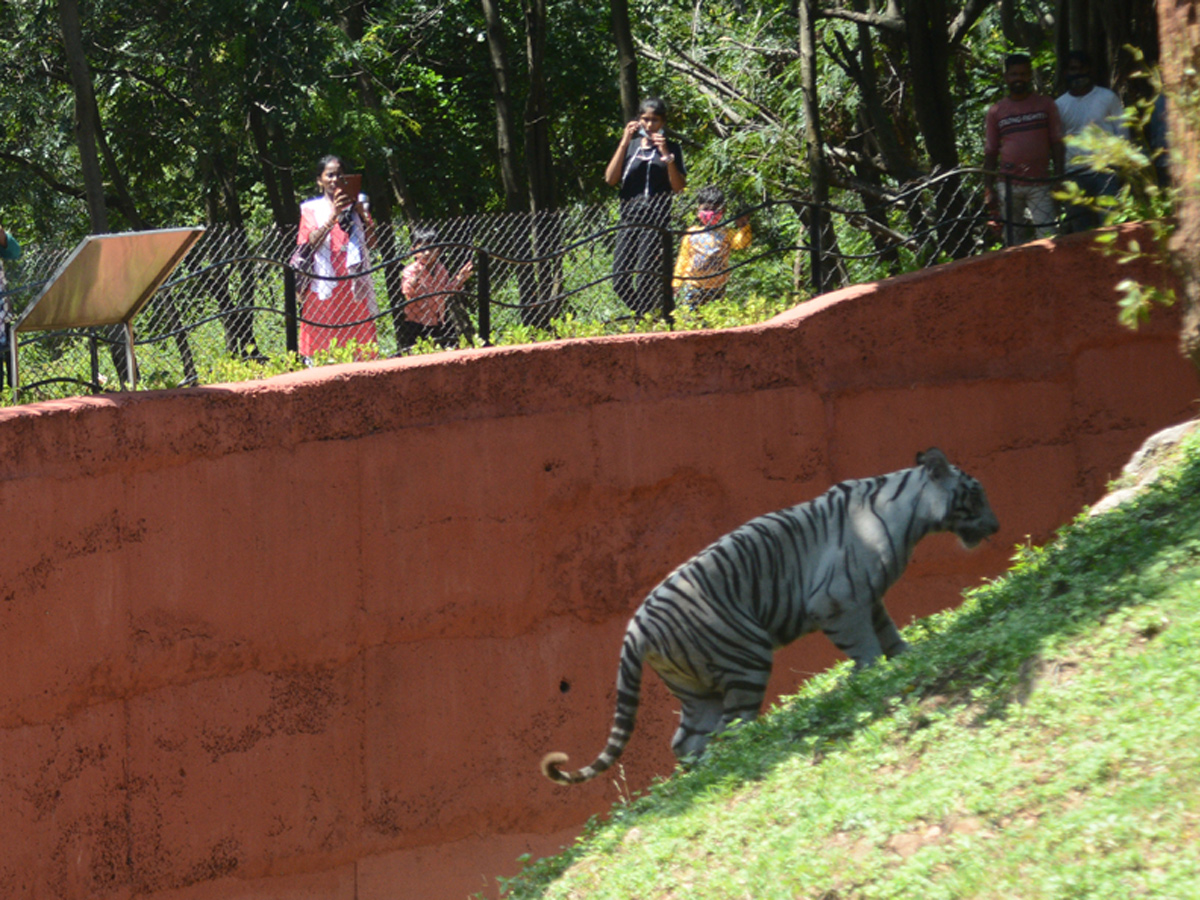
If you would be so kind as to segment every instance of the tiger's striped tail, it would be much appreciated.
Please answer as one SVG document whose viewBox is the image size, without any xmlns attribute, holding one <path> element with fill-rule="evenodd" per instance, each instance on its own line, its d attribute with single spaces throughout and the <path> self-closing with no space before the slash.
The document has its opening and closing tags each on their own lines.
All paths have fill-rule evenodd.
<svg viewBox="0 0 1200 900">
<path fill-rule="evenodd" d="M 617 700 L 613 723 L 606 746 L 590 765 L 575 771 L 563 771 L 560 767 L 568 761 L 568 756 L 560 752 L 548 753 L 541 761 L 541 770 L 546 777 L 559 784 L 576 784 L 590 780 L 611 767 L 623 753 L 634 729 L 639 706 L 644 660 L 644 644 L 637 634 L 636 618 L 626 634 L 621 653 L 617 681 Z"/>
</svg>

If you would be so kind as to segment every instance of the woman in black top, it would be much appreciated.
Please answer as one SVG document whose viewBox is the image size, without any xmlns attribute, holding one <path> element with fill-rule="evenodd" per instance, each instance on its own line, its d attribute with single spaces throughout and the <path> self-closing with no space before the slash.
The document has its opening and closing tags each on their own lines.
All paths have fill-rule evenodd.
<svg viewBox="0 0 1200 900">
<path fill-rule="evenodd" d="M 676 142 L 667 140 L 664 130 L 667 112 L 665 101 L 653 97 L 642 102 L 638 118 L 626 124 L 621 139 L 605 171 L 606 183 L 620 188 L 621 211 L 613 264 L 614 289 L 621 301 L 639 316 L 659 308 L 664 294 L 663 272 L 671 273 L 672 261 L 662 259 L 664 243 L 661 230 L 668 226 L 672 195 L 683 190 L 686 184 L 686 173 L 681 148 Z"/>
</svg>

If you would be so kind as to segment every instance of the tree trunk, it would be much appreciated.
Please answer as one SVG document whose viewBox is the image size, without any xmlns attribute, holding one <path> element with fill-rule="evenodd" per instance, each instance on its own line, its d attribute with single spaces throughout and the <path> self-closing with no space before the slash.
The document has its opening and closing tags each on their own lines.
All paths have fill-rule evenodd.
<svg viewBox="0 0 1200 900">
<path fill-rule="evenodd" d="M 75 97 L 75 128 L 80 157 L 91 230 L 95 234 L 104 234 L 110 231 L 107 211 L 103 177 L 97 151 L 99 127 L 98 109 L 82 39 L 82 30 L 77 0 L 58 0 L 60 24 Z M 120 384 L 124 387 L 131 379 L 126 353 L 127 331 L 123 326 L 113 325 L 92 332 L 91 340 L 96 341 L 102 335 L 109 348 L 111 358 Z"/>
<path fill-rule="evenodd" d="M 255 301 L 255 265 L 248 263 L 239 267 L 239 297 L 235 306 L 229 291 L 229 278 L 233 271 L 232 267 L 224 267 L 224 294 L 218 293 L 218 304 L 221 311 L 227 349 L 231 356 L 246 357 L 259 354 L 253 331 L 253 314 L 250 310 Z M 250 256 L 250 246 L 236 182 L 222 155 L 217 151 L 211 158 L 215 188 L 224 217 L 233 229 L 232 245 L 222 250 L 225 256 Z M 225 306 L 219 303 L 224 296 Z"/>
<path fill-rule="evenodd" d="M 298 224 L 298 210 L 291 209 L 296 205 L 282 192 L 277 174 L 278 167 L 272 158 L 271 148 L 265 120 L 265 113 L 259 104 L 251 101 L 248 113 L 248 123 L 255 150 L 255 156 L 259 164 L 261 177 L 274 220 L 279 227 L 285 229 L 292 225 Z"/>
<path fill-rule="evenodd" d="M 384 152 L 382 165 L 377 157 L 365 162 L 364 189 L 370 199 L 370 213 L 376 224 L 376 243 L 373 256 L 373 264 L 397 259 L 400 255 L 394 223 L 397 209 L 402 220 L 409 221 L 416 216 L 416 205 L 411 196 L 404 169 L 401 165 L 399 149 L 393 142 L 390 152 Z M 403 309 L 402 265 L 388 265 L 384 270 L 384 284 L 398 346 L 402 342 L 405 317 Z M 355 0 L 344 8 L 339 17 L 339 24 L 344 34 L 356 44 L 362 41 L 366 31 L 369 0 Z M 371 111 L 381 123 L 386 120 L 387 113 L 371 74 L 365 67 L 359 65 L 356 75 L 358 93 L 365 107 Z M 391 134 L 388 128 L 385 140 L 391 143 Z"/>
<path fill-rule="evenodd" d="M 1139 67 L 1124 49 L 1128 45 L 1138 48 L 1148 61 L 1159 60 L 1159 39 L 1155 11 L 1158 4 L 1153 0 L 1064 0 L 1058 0 L 1054 24 L 1054 47 L 1060 66 L 1056 76 L 1056 91 L 1066 91 L 1065 64 L 1068 51 L 1083 50 L 1092 57 L 1094 81 L 1101 86 L 1110 87 L 1120 93 L 1132 68 Z"/>
<path fill-rule="evenodd" d="M 531 228 L 530 238 L 532 255 L 536 260 L 537 297 L 538 306 L 525 317 L 527 323 L 547 326 L 559 316 L 562 278 L 561 257 L 561 220 L 556 214 L 555 184 L 550 132 L 550 109 L 545 74 L 547 19 L 547 0 L 524 0 L 528 78 L 529 82 L 525 112 L 525 157 L 530 196 Z"/>
<path fill-rule="evenodd" d="M 398 205 L 402 216 L 409 219 L 416 207 L 412 200 L 404 171 L 400 164 L 398 152 L 386 153 L 385 165 L 386 176 L 369 170 L 364 173 L 364 185 L 372 203 L 372 214 L 378 224 L 385 225 L 392 223 L 394 205 Z M 344 8 L 338 20 L 343 33 L 356 44 L 361 42 L 366 31 L 367 0 L 359 0 Z M 356 75 L 357 91 L 365 106 L 382 122 L 386 117 L 382 101 L 369 73 L 363 66 L 358 66 Z M 385 177 L 388 190 L 386 193 L 377 189 L 380 179 Z M 392 229 L 381 229 L 381 233 Z"/>
<path fill-rule="evenodd" d="M 867 25 L 860 23 L 856 27 L 858 40 L 854 48 L 839 35 L 835 35 L 848 73 L 858 86 L 862 99 L 860 114 L 868 134 L 884 164 L 885 170 L 905 183 L 919 175 L 918 167 L 898 139 L 895 124 L 880 94 L 879 85 L 880 76 L 876 66 L 876 49 L 871 30 Z"/>
<path fill-rule="evenodd" d="M 932 165 L 938 170 L 949 171 L 959 166 L 954 119 L 956 105 L 949 86 L 950 55 L 946 5 L 944 0 L 911 0 L 906 6 L 906 33 L 908 41 L 911 93 L 915 113 Z"/>
<path fill-rule="evenodd" d="M 1087 0 L 1067 0 L 1064 5 L 1066 13 L 1066 26 L 1068 50 L 1082 50 L 1087 51 L 1089 47 Z"/>
<path fill-rule="evenodd" d="M 268 153 L 266 163 L 273 168 L 278 181 L 278 188 L 282 203 L 282 218 L 279 222 L 287 227 L 299 227 L 299 207 L 297 201 L 297 192 L 294 176 L 294 162 L 291 154 L 292 144 L 290 136 L 280 124 L 277 115 L 265 115 L 264 120 L 268 144 Z M 306 163 L 305 172 L 311 176 L 311 164 Z M 306 178 L 306 184 L 311 185 L 312 181 Z"/>
<path fill-rule="evenodd" d="M 800 65 L 802 102 L 805 121 L 805 139 L 812 194 L 812 203 L 805 218 L 810 236 L 813 286 L 815 293 L 824 293 L 838 286 L 838 269 L 835 262 L 836 238 L 828 209 L 829 179 L 823 148 L 817 78 L 816 73 L 815 6 L 816 0 L 799 0 L 798 9 L 799 28 L 798 47 Z"/>
<path fill-rule="evenodd" d="M 274 83 L 286 81 L 286 75 L 281 75 L 273 69 L 271 61 L 263 59 L 260 48 L 276 38 L 273 34 L 262 31 L 256 23 L 246 34 L 248 84 L 261 86 L 261 96 L 253 90 L 241 100 L 246 104 L 248 124 L 275 223 L 282 229 L 296 228 L 299 223 L 299 212 L 293 175 L 290 138 L 279 125 L 276 116 L 272 114 L 269 100 L 265 99 Z"/>
<path fill-rule="evenodd" d="M 93 233 L 102 234 L 109 231 L 104 185 L 97 149 L 98 118 L 91 76 L 83 46 L 78 0 L 57 0 L 65 51 L 75 96 L 75 131 L 80 157 L 90 224 Z"/>
<path fill-rule="evenodd" d="M 508 212 L 526 214 L 529 200 L 521 168 L 518 163 L 517 134 L 512 87 L 511 66 L 503 23 L 495 0 L 481 0 L 486 22 L 486 33 L 492 77 L 501 182 L 505 197 L 505 207 Z M 537 284 L 532 265 L 517 264 L 515 268 L 521 305 L 526 308 L 537 302 Z M 531 257 L 529 228 L 525 227 L 511 249 L 516 256 Z M 507 265 L 501 264 L 490 274 L 494 284 L 499 284 L 512 273 Z M 522 226 L 528 222 L 528 218 L 521 218 Z"/>
<path fill-rule="evenodd" d="M 1176 208 L 1177 228 L 1170 242 L 1172 259 L 1182 279 L 1184 290 L 1183 323 L 1180 336 L 1180 350 L 1200 373 L 1200 107 L 1195 98 L 1200 95 L 1200 25 L 1200 0 L 1177 0 L 1158 4 L 1157 11 L 1162 52 L 1161 63 L 1163 82 L 1169 105 L 1169 113 L 1172 179 L 1179 191 Z"/>
<path fill-rule="evenodd" d="M 612 27 L 618 55 L 618 74 L 622 111 L 622 122 L 628 122 L 637 117 L 640 100 L 638 78 L 638 68 L 629 15 L 628 0 L 611 0 Z"/>
<path fill-rule="evenodd" d="M 511 70 L 502 21 L 495 0 L 481 0 L 486 23 L 486 39 L 492 76 L 494 104 L 497 130 L 497 144 L 501 182 L 505 198 L 505 209 L 511 213 L 525 209 L 525 194 L 517 159 L 516 133 L 511 84 Z"/>
<path fill-rule="evenodd" d="M 150 226 L 146 219 L 139 212 L 129 191 L 128 184 L 108 143 L 93 96 L 93 120 L 96 125 L 95 138 L 116 193 L 117 198 L 116 207 L 136 230 L 147 230 Z"/>
<path fill-rule="evenodd" d="M 951 51 L 949 29 L 949 15 L 945 0 L 910 0 L 905 13 L 914 112 L 935 174 L 954 172 L 959 164 L 955 122 L 956 102 L 950 88 Z M 962 258 L 974 252 L 968 213 L 958 174 L 937 181 L 932 190 L 932 209 L 929 218 L 938 235 L 937 248 L 930 259 L 943 255 L 953 258 Z"/>
<path fill-rule="evenodd" d="M 545 70 L 547 15 L 546 0 L 524 0 L 528 73 L 529 84 L 525 112 L 525 145 L 526 167 L 530 193 L 530 209 L 534 214 L 555 209 L 555 189 L 549 125 L 549 103 L 547 97 Z"/>
</svg>

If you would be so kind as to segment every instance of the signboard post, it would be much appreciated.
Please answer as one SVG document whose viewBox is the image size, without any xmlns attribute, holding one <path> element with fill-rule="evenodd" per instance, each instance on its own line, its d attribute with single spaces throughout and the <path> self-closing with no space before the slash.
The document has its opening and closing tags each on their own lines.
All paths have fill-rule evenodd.
<svg viewBox="0 0 1200 900">
<path fill-rule="evenodd" d="M 205 230 L 201 227 L 94 235 L 84 238 L 39 294 L 9 326 L 9 347 L 14 403 L 17 397 L 19 378 L 16 333 L 50 331 L 120 325 L 124 330 L 127 363 L 132 388 L 136 388 L 137 372 L 133 337 L 132 320 L 170 275 Z"/>
</svg>

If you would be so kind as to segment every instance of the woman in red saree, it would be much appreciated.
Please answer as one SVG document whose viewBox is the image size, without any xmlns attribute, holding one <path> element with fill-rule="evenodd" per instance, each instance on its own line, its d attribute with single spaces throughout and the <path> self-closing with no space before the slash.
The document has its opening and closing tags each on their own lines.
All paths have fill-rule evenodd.
<svg viewBox="0 0 1200 900">
<path fill-rule="evenodd" d="M 330 348 L 331 342 L 343 347 L 353 340 L 357 345 L 356 357 L 360 359 L 374 358 L 378 353 L 376 328 L 374 322 L 378 309 L 370 276 L 331 281 L 328 276 L 343 276 L 370 269 L 369 247 L 374 243 L 374 224 L 357 196 L 352 196 L 344 189 L 342 160 L 335 156 L 326 156 L 320 161 L 317 182 L 322 194 L 301 204 L 298 245 L 308 244 L 311 256 L 303 299 L 299 337 L 299 354 L 309 360 L 316 353 Z"/>
</svg>

